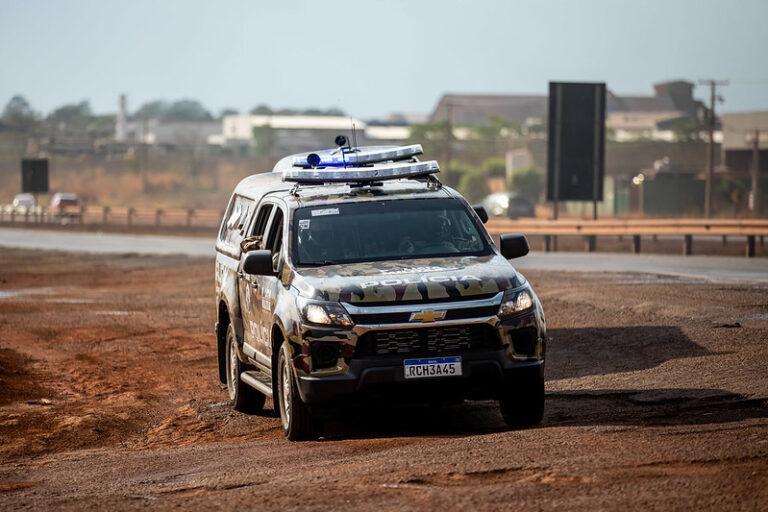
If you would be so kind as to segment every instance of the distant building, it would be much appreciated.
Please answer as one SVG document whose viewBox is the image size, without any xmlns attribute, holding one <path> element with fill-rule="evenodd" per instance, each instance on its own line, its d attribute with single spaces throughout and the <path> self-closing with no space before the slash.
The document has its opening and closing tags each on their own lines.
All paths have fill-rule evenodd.
<svg viewBox="0 0 768 512">
<path fill-rule="evenodd" d="M 460 126 L 465 125 L 469 126 L 484 125 L 493 116 L 498 116 L 506 120 L 522 122 L 529 118 L 545 119 L 547 112 L 547 105 L 548 99 L 546 95 L 479 95 L 457 94 L 445 94 L 439 101 L 431 116 L 430 121 L 440 121 L 450 118 L 452 124 Z"/>
<path fill-rule="evenodd" d="M 220 133 L 221 129 L 221 122 L 216 120 L 208 121 L 172 121 L 155 118 L 139 119 L 135 118 L 125 121 L 124 141 L 132 141 L 141 142 L 153 145 L 168 147 L 206 145 L 209 136 Z"/>
<path fill-rule="evenodd" d="M 693 83 L 684 81 L 672 81 L 654 84 L 655 96 L 619 96 L 608 90 L 606 100 L 606 126 L 613 131 L 612 138 L 619 141 L 628 141 L 642 139 L 662 140 L 673 141 L 675 136 L 673 128 L 675 122 L 690 119 L 703 119 L 706 111 L 703 103 L 693 98 Z M 439 101 L 430 118 L 431 122 L 450 119 L 454 126 L 485 125 L 490 117 L 495 116 L 529 125 L 544 122 L 547 117 L 548 95 L 480 95 L 446 94 Z"/>
<path fill-rule="evenodd" d="M 122 93 L 119 98 L 119 106 L 115 121 L 115 135 L 113 145 L 117 147 L 128 146 L 135 144 L 146 144 L 168 148 L 206 145 L 209 136 L 220 133 L 221 127 L 221 122 L 217 120 L 185 121 L 168 120 L 156 117 L 147 118 L 129 117 L 126 107 L 126 96 Z"/>
<path fill-rule="evenodd" d="M 410 136 L 410 129 L 406 126 L 369 126 L 361 120 L 342 116 L 278 115 L 257 115 L 245 114 L 225 116 L 219 126 L 219 130 L 207 138 L 208 143 L 235 150 L 243 153 L 253 151 L 272 156 L 283 155 L 332 146 L 336 136 L 340 133 L 352 138 L 352 127 L 354 123 L 357 146 L 377 144 L 398 144 Z"/>
</svg>

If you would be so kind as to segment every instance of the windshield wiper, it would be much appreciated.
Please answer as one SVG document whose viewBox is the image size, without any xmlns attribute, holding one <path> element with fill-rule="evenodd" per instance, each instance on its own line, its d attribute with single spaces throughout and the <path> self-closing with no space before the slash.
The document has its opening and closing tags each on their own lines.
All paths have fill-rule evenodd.
<svg viewBox="0 0 768 512">
<path fill-rule="evenodd" d="M 338 262 L 327 260 L 323 260 L 325 261 L 309 262 L 302 262 L 298 265 L 303 266 L 321 266 L 334 265 L 341 264 Z"/>
</svg>

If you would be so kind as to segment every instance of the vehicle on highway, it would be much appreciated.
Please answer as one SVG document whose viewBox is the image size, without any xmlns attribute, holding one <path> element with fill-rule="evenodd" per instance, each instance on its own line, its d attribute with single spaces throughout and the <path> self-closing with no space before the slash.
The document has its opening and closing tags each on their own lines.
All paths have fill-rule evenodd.
<svg viewBox="0 0 768 512">
<path fill-rule="evenodd" d="M 74 209 L 80 206 L 80 199 L 75 193 L 64 193 L 60 192 L 53 195 L 50 202 L 50 210 L 56 218 L 67 218 L 79 216 L 79 212 Z"/>
<path fill-rule="evenodd" d="M 339 136 L 338 148 L 289 156 L 279 161 L 272 172 L 245 177 L 234 189 L 217 237 L 215 269 L 219 376 L 236 411 L 261 410 L 267 397 L 272 397 L 288 440 L 314 439 L 321 433 L 322 421 L 351 406 L 384 400 L 403 405 L 460 401 L 464 399 L 497 399 L 505 421 L 513 427 L 540 423 L 544 407 L 545 316 L 540 301 L 525 278 L 507 260 L 529 253 L 528 241 L 522 234 L 503 234 L 497 247 L 483 225 L 488 216 L 481 206 L 472 207 L 458 192 L 439 183 L 437 161 L 418 161 L 421 145 L 351 147 Z"/>
<path fill-rule="evenodd" d="M 37 203 L 35 196 L 30 193 L 21 193 L 14 196 L 12 203 L 3 206 L 3 212 L 23 215 L 28 214 L 37 214 L 42 212 L 42 208 Z"/>
<path fill-rule="evenodd" d="M 80 201 L 77 195 L 72 193 L 60 193 L 62 192 L 53 194 L 50 203 L 50 209 L 62 210 L 66 207 L 73 206 L 80 206 Z"/>
<path fill-rule="evenodd" d="M 36 200 L 33 194 L 29 193 L 22 193 L 16 195 L 13 200 L 12 203 L 13 206 L 19 208 L 19 207 L 30 208 L 36 206 L 37 204 Z"/>
<path fill-rule="evenodd" d="M 536 217 L 535 205 L 526 197 L 516 192 L 508 191 L 488 195 L 482 200 L 482 204 L 490 216 L 503 216 L 511 218 L 530 217 Z"/>
</svg>

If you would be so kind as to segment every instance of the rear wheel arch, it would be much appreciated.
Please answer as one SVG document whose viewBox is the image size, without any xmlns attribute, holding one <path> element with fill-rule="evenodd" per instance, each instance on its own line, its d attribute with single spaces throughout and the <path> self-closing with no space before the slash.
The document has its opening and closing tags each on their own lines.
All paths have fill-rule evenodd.
<svg viewBox="0 0 768 512">
<path fill-rule="evenodd" d="M 226 368 L 226 337 L 228 328 L 231 322 L 228 306 L 224 300 L 220 300 L 218 307 L 216 336 L 217 338 L 217 357 L 220 383 L 227 383 Z"/>
</svg>

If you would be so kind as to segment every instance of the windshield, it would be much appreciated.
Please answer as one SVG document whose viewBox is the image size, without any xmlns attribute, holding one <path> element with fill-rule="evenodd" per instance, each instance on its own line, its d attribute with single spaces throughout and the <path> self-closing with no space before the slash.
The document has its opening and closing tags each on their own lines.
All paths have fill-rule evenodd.
<svg viewBox="0 0 768 512">
<path fill-rule="evenodd" d="M 466 208 L 457 199 L 419 199 L 415 200 L 394 200 L 371 202 L 327 205 L 297 209 L 294 214 L 293 233 L 293 261 L 300 266 L 314 266 L 372 261 L 490 254 L 490 248 Z"/>
</svg>

